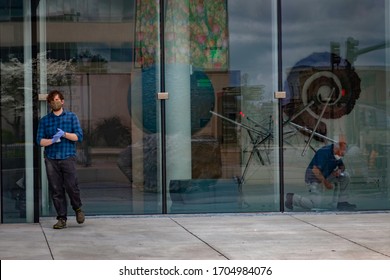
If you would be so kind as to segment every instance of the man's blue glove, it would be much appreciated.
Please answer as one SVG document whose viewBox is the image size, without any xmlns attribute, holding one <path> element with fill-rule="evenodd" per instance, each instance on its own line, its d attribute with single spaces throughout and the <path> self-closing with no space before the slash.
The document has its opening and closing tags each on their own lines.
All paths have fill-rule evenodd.
<svg viewBox="0 0 390 280">
<path fill-rule="evenodd" d="M 58 128 L 57 130 L 59 131 L 54 135 L 52 139 L 52 143 L 61 142 L 60 138 L 66 133 L 62 130 Z"/>
<path fill-rule="evenodd" d="M 57 130 L 59 131 L 52 137 L 56 137 L 60 138 L 66 133 L 64 131 L 58 128 Z"/>
<path fill-rule="evenodd" d="M 61 142 L 60 137 L 55 135 L 54 137 L 53 135 L 53 138 L 51 140 L 53 144 L 56 143 Z"/>
</svg>

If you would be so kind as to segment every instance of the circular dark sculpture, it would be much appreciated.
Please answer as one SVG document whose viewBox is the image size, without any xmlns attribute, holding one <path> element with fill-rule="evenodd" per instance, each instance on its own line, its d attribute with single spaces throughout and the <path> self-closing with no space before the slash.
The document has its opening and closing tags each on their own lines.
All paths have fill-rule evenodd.
<svg viewBox="0 0 390 280">
<path fill-rule="evenodd" d="M 298 62 L 290 71 L 286 81 L 286 89 L 287 97 L 283 105 L 283 112 L 290 118 L 306 107 L 302 114 L 292 121 L 297 124 L 313 130 L 325 107 L 326 107 L 322 117 L 324 119 L 337 119 L 350 113 L 353 109 L 361 91 L 360 84 L 360 78 L 351 66 L 349 62 L 340 58 L 337 64 L 332 64 L 331 58 L 335 56 L 328 53 L 315 53 Z M 320 122 L 316 130 L 316 132 L 326 135 L 326 123 Z"/>
</svg>

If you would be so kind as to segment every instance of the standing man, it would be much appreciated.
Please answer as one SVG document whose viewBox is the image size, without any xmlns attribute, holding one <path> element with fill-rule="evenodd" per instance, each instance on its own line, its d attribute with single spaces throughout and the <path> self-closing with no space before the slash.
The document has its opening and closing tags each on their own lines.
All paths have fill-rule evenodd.
<svg viewBox="0 0 390 280">
<path fill-rule="evenodd" d="M 345 167 L 342 158 L 346 154 L 347 144 L 343 141 L 322 147 L 315 154 L 306 170 L 305 177 L 305 181 L 309 191 L 309 196 L 305 197 L 291 193 L 287 193 L 286 196 L 285 207 L 292 210 L 295 205 L 307 209 L 318 208 L 322 206 L 322 195 L 327 190 L 333 190 L 333 199 L 336 204 L 337 210 L 344 211 L 351 211 L 356 209 L 356 205 L 347 202 L 348 194 L 348 187 L 350 180 L 349 174 L 345 171 Z"/>
<path fill-rule="evenodd" d="M 57 213 L 57 223 L 52 227 L 55 229 L 61 229 L 66 228 L 67 216 L 67 201 L 66 194 L 68 195 L 72 207 L 75 212 L 77 223 L 82 224 L 86 218 L 81 208 L 82 204 L 76 171 L 76 142 L 81 142 L 83 138 L 83 133 L 77 116 L 73 113 L 64 109 L 64 96 L 59 90 L 52 90 L 47 97 L 47 101 L 50 106 L 52 111 L 41 119 L 38 126 L 37 138 L 36 140 L 39 145 L 45 147 L 44 156 L 48 180 L 54 206 Z"/>
</svg>

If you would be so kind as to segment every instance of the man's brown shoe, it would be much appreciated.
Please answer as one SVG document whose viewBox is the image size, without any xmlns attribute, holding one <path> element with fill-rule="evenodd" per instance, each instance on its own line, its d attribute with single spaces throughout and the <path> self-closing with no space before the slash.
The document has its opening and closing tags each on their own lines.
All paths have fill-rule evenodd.
<svg viewBox="0 0 390 280">
<path fill-rule="evenodd" d="M 84 223 L 85 219 L 85 215 L 83 211 L 80 208 L 75 211 L 76 213 L 76 220 L 78 224 L 80 224 Z"/>
<path fill-rule="evenodd" d="M 53 229 L 62 229 L 67 227 L 66 222 L 66 220 L 60 218 L 54 226 L 53 224 Z"/>
</svg>

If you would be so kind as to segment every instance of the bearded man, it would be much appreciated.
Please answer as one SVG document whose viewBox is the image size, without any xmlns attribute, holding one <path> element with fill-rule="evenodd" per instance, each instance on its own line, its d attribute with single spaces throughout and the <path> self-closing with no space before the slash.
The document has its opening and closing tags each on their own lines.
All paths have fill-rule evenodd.
<svg viewBox="0 0 390 280">
<path fill-rule="evenodd" d="M 53 229 L 62 229 L 67 227 L 67 202 L 66 193 L 68 196 L 73 210 L 75 211 L 76 221 L 80 224 L 84 223 L 85 215 L 81 208 L 82 204 L 80 196 L 80 192 L 76 170 L 76 143 L 83 141 L 83 132 L 80 125 L 78 117 L 74 113 L 64 109 L 64 96 L 59 90 L 52 90 L 47 97 L 47 102 L 51 108 L 51 112 L 41 118 L 38 127 L 36 142 L 44 148 L 44 157 L 51 196 L 57 213 L 57 223 L 53 225 Z"/>
</svg>

